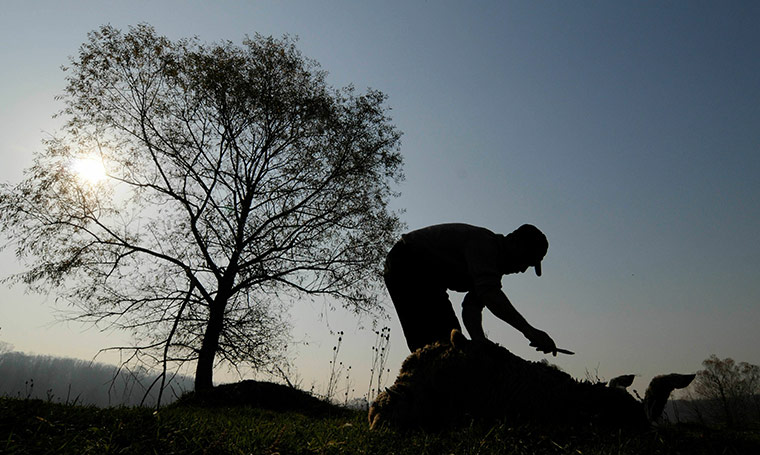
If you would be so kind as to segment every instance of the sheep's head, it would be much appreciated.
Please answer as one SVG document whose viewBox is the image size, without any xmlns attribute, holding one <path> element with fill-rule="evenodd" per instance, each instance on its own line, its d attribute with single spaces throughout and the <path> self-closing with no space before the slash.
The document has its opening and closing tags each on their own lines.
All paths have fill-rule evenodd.
<svg viewBox="0 0 760 455">
<path fill-rule="evenodd" d="M 673 374 L 664 375 L 658 376 L 652 379 L 646 391 L 644 402 L 645 409 L 648 419 L 653 422 L 660 418 L 666 403 L 672 391 L 676 389 L 681 389 L 687 387 L 697 375 L 693 374 Z"/>
</svg>

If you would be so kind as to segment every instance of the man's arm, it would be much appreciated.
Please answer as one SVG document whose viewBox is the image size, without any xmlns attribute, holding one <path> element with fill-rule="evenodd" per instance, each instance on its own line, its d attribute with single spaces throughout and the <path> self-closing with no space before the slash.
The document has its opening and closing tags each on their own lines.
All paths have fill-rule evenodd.
<svg viewBox="0 0 760 455">
<path fill-rule="evenodd" d="M 545 353 L 551 353 L 556 356 L 557 350 L 555 343 L 548 334 L 531 326 L 521 314 L 516 310 L 507 297 L 500 289 L 493 288 L 479 294 L 478 297 L 493 314 L 519 331 L 530 341 L 530 345 L 534 347 L 538 350 Z M 463 309 L 463 319 L 469 333 L 474 337 L 467 324 Z M 480 330 L 482 334 L 482 325 L 478 319 Z"/>
<path fill-rule="evenodd" d="M 465 297 L 462 306 L 462 321 L 468 333 L 473 340 L 484 340 L 486 337 L 482 325 L 482 306 L 470 301 L 475 299 L 471 293 L 468 293 Z"/>
</svg>

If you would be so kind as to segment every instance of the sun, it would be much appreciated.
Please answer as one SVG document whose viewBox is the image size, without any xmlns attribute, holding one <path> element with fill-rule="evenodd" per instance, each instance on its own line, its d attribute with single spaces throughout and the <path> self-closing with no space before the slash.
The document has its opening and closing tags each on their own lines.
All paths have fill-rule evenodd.
<svg viewBox="0 0 760 455">
<path fill-rule="evenodd" d="M 72 169 L 75 175 L 83 182 L 91 184 L 96 184 L 105 179 L 106 177 L 106 172 L 101 160 L 93 157 L 76 158 L 72 164 Z"/>
</svg>

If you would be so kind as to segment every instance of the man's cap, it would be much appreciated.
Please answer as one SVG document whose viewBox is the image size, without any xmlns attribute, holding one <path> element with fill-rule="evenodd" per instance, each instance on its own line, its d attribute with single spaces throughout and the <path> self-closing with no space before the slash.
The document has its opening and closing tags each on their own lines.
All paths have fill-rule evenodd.
<svg viewBox="0 0 760 455">
<path fill-rule="evenodd" d="M 529 224 L 525 224 L 521 226 L 510 235 L 515 241 L 517 248 L 521 253 L 529 265 L 534 267 L 537 276 L 541 277 L 542 271 L 541 262 L 548 250 L 548 241 L 545 235 L 539 229 Z"/>
</svg>

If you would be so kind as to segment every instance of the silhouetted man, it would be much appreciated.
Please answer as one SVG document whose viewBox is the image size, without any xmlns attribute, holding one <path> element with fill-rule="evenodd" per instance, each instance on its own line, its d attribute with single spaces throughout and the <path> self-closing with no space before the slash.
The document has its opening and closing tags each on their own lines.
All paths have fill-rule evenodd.
<svg viewBox="0 0 760 455">
<path fill-rule="evenodd" d="M 541 276 L 541 262 L 548 249 L 548 242 L 543 233 L 534 226 L 526 224 L 506 236 L 494 233 L 487 229 L 465 224 L 443 224 L 428 227 L 407 233 L 396 243 L 387 256 L 384 274 L 385 282 L 398 315 L 411 352 L 435 341 L 448 341 L 453 328 L 462 330 L 447 293 L 447 289 L 467 293 L 462 303 L 462 320 L 471 338 L 475 340 L 486 340 L 482 325 L 482 309 L 487 307 L 494 315 L 523 333 L 533 346 L 539 351 L 556 355 L 557 347 L 548 334 L 531 326 L 515 308 L 500 288 L 502 275 L 525 272 L 530 266 L 534 268 L 537 275 Z"/>
</svg>

